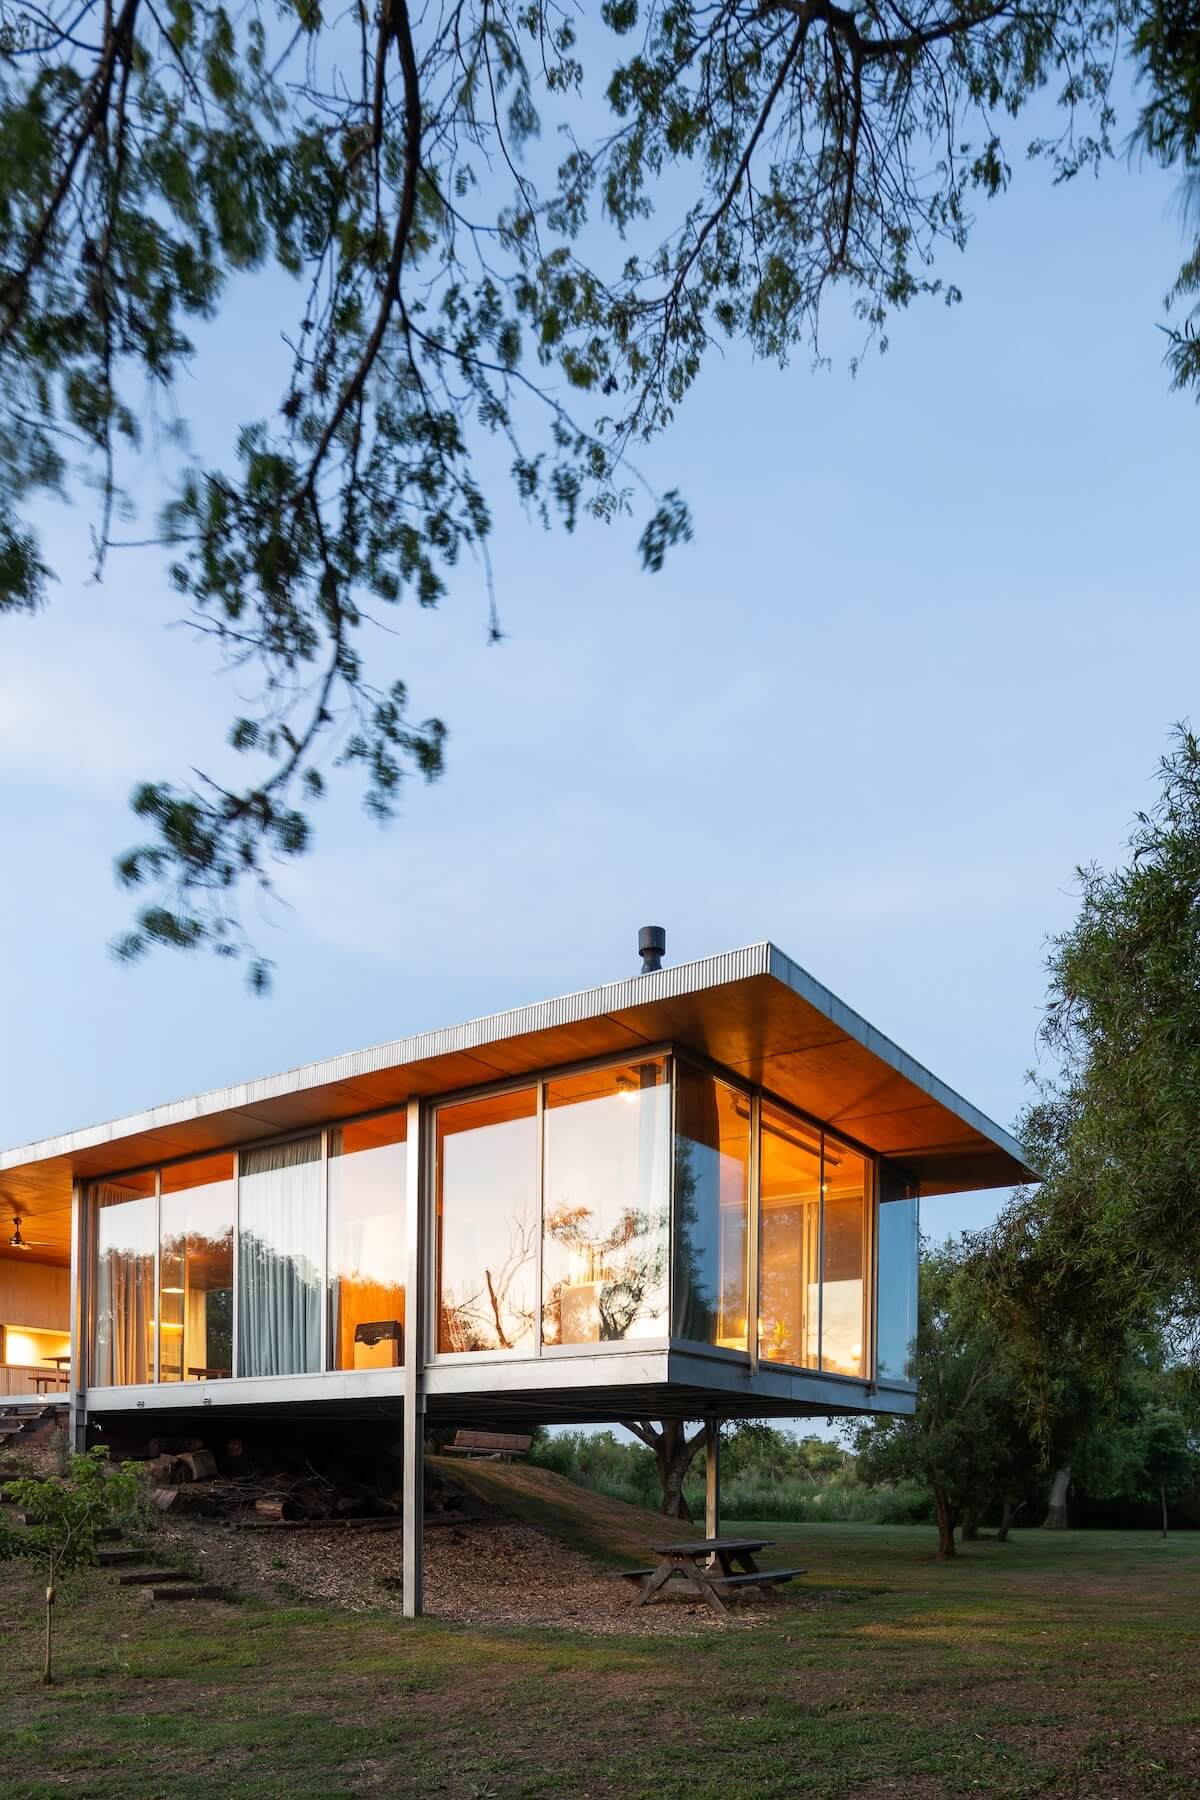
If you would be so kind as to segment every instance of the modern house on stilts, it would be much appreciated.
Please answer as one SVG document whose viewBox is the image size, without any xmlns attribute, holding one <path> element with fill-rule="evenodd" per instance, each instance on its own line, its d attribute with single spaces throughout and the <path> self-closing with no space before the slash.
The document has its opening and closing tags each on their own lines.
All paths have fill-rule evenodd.
<svg viewBox="0 0 1200 1800">
<path fill-rule="evenodd" d="M 769 943 L 662 969 L 660 932 L 643 932 L 644 972 L 626 980 L 242 1084 L 0 1154 L 0 1398 L 61 1387 L 77 1448 L 108 1421 L 231 1421 L 290 1411 L 402 1428 L 405 1459 L 405 1608 L 421 1610 L 421 1475 L 425 1421 L 477 1426 L 672 1416 L 711 1419 L 911 1412 L 920 1196 L 1009 1185 L 1029 1177 L 1019 1145 Z"/>
</svg>

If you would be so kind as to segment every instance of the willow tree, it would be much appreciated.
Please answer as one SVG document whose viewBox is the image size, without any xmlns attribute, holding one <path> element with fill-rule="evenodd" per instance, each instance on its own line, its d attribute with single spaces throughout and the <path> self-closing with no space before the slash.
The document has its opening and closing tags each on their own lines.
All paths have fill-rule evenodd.
<svg viewBox="0 0 1200 1800">
<path fill-rule="evenodd" d="M 1064 1386 L 1090 1390 L 1099 1406 L 1112 1399 L 1128 1346 L 1147 1339 L 1165 1342 L 1168 1365 L 1200 1375 L 1200 780 L 1200 743 L 1191 729 L 1180 727 L 1160 765 L 1156 800 L 1137 817 L 1121 867 L 1081 869 L 1079 917 L 1050 947 L 1050 996 L 1042 1032 L 1050 1069 L 1021 1129 L 1031 1162 L 1045 1177 L 1039 1190 L 1018 1194 L 997 1225 L 982 1263 L 990 1308 L 1020 1364 L 1034 1426 L 1045 1445 L 1056 1444 L 1062 1500 L 1069 1477 L 1070 1420 L 1058 1400 Z"/>
<path fill-rule="evenodd" d="M 516 494 L 545 522 L 611 517 L 645 502 L 642 561 L 654 569 L 690 526 L 679 494 L 643 495 L 630 457 L 674 416 L 714 345 L 738 337 L 763 357 L 818 351 L 820 319 L 832 294 L 858 314 L 862 343 L 886 343 L 889 316 L 920 297 L 957 300 L 934 259 L 966 243 L 974 196 L 1003 188 L 1014 148 L 1045 157 L 1060 177 L 1096 163 L 1109 145 L 1109 83 L 1127 25 L 1126 0 L 750 0 L 606 2 L 590 17 L 550 0 L 467 0 L 413 11 L 406 0 L 356 1 L 327 15 L 317 1 L 6 0 L 0 37 L 0 609 L 33 610 L 47 598 L 55 570 L 44 500 L 92 485 L 96 569 L 154 541 L 170 601 L 258 699 L 231 723 L 232 758 L 215 745 L 190 747 L 179 772 L 141 783 L 132 800 L 144 836 L 117 865 L 140 910 L 121 948 L 132 957 L 159 943 L 245 954 L 253 982 L 267 977 L 240 924 L 246 893 L 307 847 L 331 762 L 359 780 L 370 812 L 387 818 L 406 776 L 441 773 L 447 732 L 437 717 L 420 718 L 370 626 L 404 599 L 436 606 L 468 551 L 485 561 L 492 510 L 479 450 L 500 439 Z M 274 271 L 292 278 L 290 315 L 280 319 L 277 278 L 261 316 L 263 367 L 286 345 L 280 391 L 252 405 L 220 458 L 179 451 L 172 497 L 158 525 L 126 522 L 129 485 L 151 419 L 173 417 L 183 433 L 195 327 L 226 305 L 232 277 Z M 1064 108 L 1053 134 L 1012 146 L 999 134 L 1043 88 Z"/>
</svg>

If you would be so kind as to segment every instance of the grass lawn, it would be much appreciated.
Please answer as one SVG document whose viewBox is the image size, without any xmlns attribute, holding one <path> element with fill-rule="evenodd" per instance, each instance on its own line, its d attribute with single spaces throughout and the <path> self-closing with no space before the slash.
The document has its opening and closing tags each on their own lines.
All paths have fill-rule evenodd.
<svg viewBox="0 0 1200 1800">
<path fill-rule="evenodd" d="M 59 1685 L 44 1691 L 37 1681 L 41 1592 L 34 1575 L 20 1566 L 0 1568 L 0 1796 L 173 1796 L 441 1795 L 453 1800 L 505 1800 L 518 1796 L 622 1796 L 634 1800 L 757 1800 L 761 1796 L 1079 1795 L 1089 1800 L 1192 1800 L 1200 1789 L 1200 1533 L 1162 1541 L 1136 1533 L 1018 1534 L 1007 1547 L 984 1539 L 947 1566 L 934 1564 L 928 1528 L 769 1525 L 758 1529 L 778 1543 L 770 1558 L 806 1566 L 810 1605 L 786 1608 L 754 1630 L 707 1630 L 699 1637 L 597 1637 L 514 1629 L 481 1630 L 379 1614 L 253 1604 L 151 1610 L 101 1572 L 84 1576 L 77 1602 L 59 1609 Z"/>
</svg>

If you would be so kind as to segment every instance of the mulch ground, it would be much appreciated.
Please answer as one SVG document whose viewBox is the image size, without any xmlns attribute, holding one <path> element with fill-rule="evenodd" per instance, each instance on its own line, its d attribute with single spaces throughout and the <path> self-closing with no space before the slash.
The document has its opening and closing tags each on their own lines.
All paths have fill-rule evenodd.
<svg viewBox="0 0 1200 1800">
<path fill-rule="evenodd" d="M 588 1557 L 532 1526 L 517 1523 L 485 1508 L 484 1516 L 462 1525 L 429 1527 L 425 1534 L 425 1609 L 428 1617 L 468 1624 L 505 1623 L 567 1627 L 599 1634 L 689 1635 L 752 1628 L 785 1608 L 798 1609 L 829 1603 L 829 1595 L 782 1594 L 774 1607 L 755 1594 L 735 1601 L 724 1621 L 690 1595 L 673 1596 L 641 1608 L 633 1585 L 598 1569 Z M 204 1579 L 262 1598 L 313 1601 L 356 1610 L 402 1610 L 402 1533 L 331 1528 L 241 1530 L 208 1520 L 164 1521 L 155 1535 L 156 1547 L 168 1551 L 176 1546 L 197 1565 Z"/>
</svg>

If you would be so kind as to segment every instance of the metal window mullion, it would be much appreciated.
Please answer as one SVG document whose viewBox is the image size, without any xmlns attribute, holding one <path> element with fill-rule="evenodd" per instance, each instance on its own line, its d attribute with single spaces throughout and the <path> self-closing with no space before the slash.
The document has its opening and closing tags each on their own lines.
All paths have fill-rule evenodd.
<svg viewBox="0 0 1200 1800">
<path fill-rule="evenodd" d="M 825 1213 L 826 1209 L 825 1150 L 825 1134 L 823 1130 L 820 1135 L 818 1240 L 817 1251 L 818 1297 L 817 1370 L 824 1370 L 824 1350 L 823 1325 L 825 1270 Z"/>
<path fill-rule="evenodd" d="M 878 1334 L 881 1286 L 880 1251 L 881 1229 L 880 1213 L 882 1198 L 881 1160 L 876 1157 L 874 1172 L 874 1192 L 871 1259 L 872 1307 L 870 1345 L 870 1379 L 873 1384 L 877 1382 L 878 1372 Z"/>
<path fill-rule="evenodd" d="M 677 1230 L 678 1226 L 676 1184 L 678 1153 L 677 1127 L 678 1123 L 678 1088 L 677 1075 L 679 1060 L 673 1052 L 663 1058 L 665 1075 L 669 1085 L 667 1164 L 668 1210 L 667 1281 L 667 1301 L 666 1316 L 668 1337 L 674 1333 L 676 1320 L 675 1303 Z"/>
<path fill-rule="evenodd" d="M 155 1233 L 154 1288 L 153 1300 L 155 1325 L 154 1338 L 154 1359 L 153 1382 L 158 1385 L 161 1379 L 161 1342 L 163 1321 L 161 1315 L 161 1221 L 162 1177 L 161 1170 L 155 1170 Z"/>
<path fill-rule="evenodd" d="M 534 1357 L 540 1357 L 542 1352 L 545 1206 L 545 1098 L 547 1082 L 539 1079 L 536 1091 L 536 1206 L 537 1228 L 535 1255 L 535 1294 Z"/>
<path fill-rule="evenodd" d="M 232 1378 L 236 1379 L 241 1375 L 240 1360 L 239 1315 L 241 1276 L 241 1187 L 240 1152 L 235 1150 L 233 1154 L 233 1175 L 235 1204 L 232 1287 L 233 1291 L 231 1328 L 232 1338 L 230 1362 Z"/>
<path fill-rule="evenodd" d="M 759 1291 L 761 1253 L 760 1248 L 761 1218 L 761 1161 L 760 1144 L 761 1122 L 761 1094 L 753 1092 L 750 1099 L 750 1130 L 748 1179 L 749 1187 L 748 1199 L 746 1292 L 747 1304 L 747 1348 L 750 1358 L 751 1377 L 757 1376 L 759 1365 L 759 1321 L 761 1314 L 761 1301 Z"/>
<path fill-rule="evenodd" d="M 329 1304 L 328 1280 L 329 1248 L 329 1128 L 321 1128 L 320 1137 L 321 1154 L 320 1201 L 321 1230 L 320 1235 L 319 1314 L 319 1353 L 318 1370 L 323 1373 L 328 1371 L 328 1326 Z"/>
</svg>

